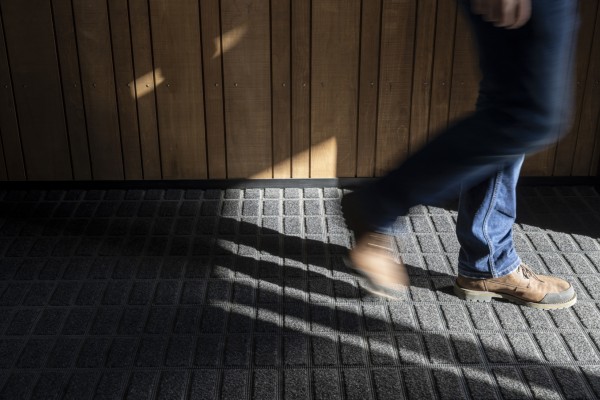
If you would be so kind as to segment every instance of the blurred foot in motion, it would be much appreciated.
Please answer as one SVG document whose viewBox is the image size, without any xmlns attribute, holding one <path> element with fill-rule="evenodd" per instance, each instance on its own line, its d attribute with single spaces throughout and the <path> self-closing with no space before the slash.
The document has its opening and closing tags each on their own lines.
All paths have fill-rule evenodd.
<svg viewBox="0 0 600 400">
<path fill-rule="evenodd" d="M 342 211 L 347 225 L 354 233 L 356 243 L 345 261 L 347 266 L 366 279 L 367 284 L 364 288 L 377 295 L 391 299 L 403 298 L 404 288 L 409 285 L 409 279 L 405 267 L 395 249 L 395 242 L 393 236 L 372 231 L 364 222 L 364 217 L 360 212 L 358 200 L 351 192 L 342 199 Z"/>
</svg>

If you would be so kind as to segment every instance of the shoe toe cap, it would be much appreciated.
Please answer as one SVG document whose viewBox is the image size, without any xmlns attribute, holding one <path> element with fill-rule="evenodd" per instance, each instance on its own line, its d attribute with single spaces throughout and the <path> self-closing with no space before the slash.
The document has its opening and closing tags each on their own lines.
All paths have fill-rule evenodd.
<svg viewBox="0 0 600 400">
<path fill-rule="evenodd" d="M 546 304 L 560 304 L 565 303 L 573 299 L 575 295 L 575 291 L 572 285 L 568 285 L 570 286 L 565 290 L 560 292 L 548 293 L 546 295 L 539 303 Z"/>
</svg>

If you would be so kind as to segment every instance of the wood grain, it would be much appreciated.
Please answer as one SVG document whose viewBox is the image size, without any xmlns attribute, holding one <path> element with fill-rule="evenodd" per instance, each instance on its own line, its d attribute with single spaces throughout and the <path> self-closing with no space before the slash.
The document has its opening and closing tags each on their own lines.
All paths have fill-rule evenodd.
<svg viewBox="0 0 600 400">
<path fill-rule="evenodd" d="M 381 176 L 416 151 L 451 122 L 475 109 L 479 77 L 470 24 L 455 0 L 6 0 L 0 0 L 0 180 L 99 180 L 351 177 Z M 538 176 L 599 176 L 600 153 L 600 53 L 600 0 L 580 1 L 581 27 L 577 47 L 577 75 L 576 106 L 572 132 L 561 142 L 527 159 L 521 175 Z"/>
<path fill-rule="evenodd" d="M 52 7 L 54 19 L 54 26 L 62 80 L 62 88 L 70 147 L 74 180 L 88 180 L 92 178 L 91 163 L 82 88 L 79 58 L 72 9 L 71 0 L 52 0 Z"/>
<path fill-rule="evenodd" d="M 272 21 L 271 34 L 272 86 L 272 123 L 273 169 L 273 178 L 291 178 L 291 49 L 291 23 L 291 0 L 271 0 L 271 17 Z"/>
<path fill-rule="evenodd" d="M 292 108 L 291 112 L 292 118 L 291 140 L 292 162 L 292 178 L 308 178 L 310 174 L 310 100 L 311 88 L 310 84 L 311 46 L 311 0 L 304 1 L 292 1 L 291 7 L 292 11 L 292 44 L 291 48 L 292 76 L 292 90 L 291 97 Z"/>
<path fill-rule="evenodd" d="M 572 175 L 578 176 L 595 175 L 598 162 L 598 155 L 594 153 L 600 141 L 599 136 L 600 94 L 600 22 L 600 7 L 598 7 L 596 13 L 596 22 L 591 45 L 592 51 L 590 56 L 579 121 L 579 127 L 573 161 Z"/>
<path fill-rule="evenodd" d="M 575 160 L 574 158 L 578 140 L 579 128 L 583 103 L 584 92 L 587 86 L 587 80 L 593 34 L 596 20 L 596 16 L 598 5 L 598 1 L 579 1 L 579 6 L 580 24 L 577 47 L 575 71 L 575 85 L 573 119 L 573 124 L 568 134 L 554 147 L 556 151 L 554 160 L 553 173 L 554 176 L 567 176 L 571 175 Z"/>
<path fill-rule="evenodd" d="M 120 180 L 124 179 L 123 157 L 115 86 L 111 40 L 107 4 L 105 0 L 73 0 L 73 6 L 78 47 L 79 51 L 82 82 L 92 166 L 93 179 L 100 180 Z"/>
<path fill-rule="evenodd" d="M 596 122 L 595 144 L 592 158 L 592 162 L 590 166 L 589 172 L 590 176 L 595 176 L 596 178 L 600 177 L 600 114 L 599 112 Z"/>
<path fill-rule="evenodd" d="M 135 80 L 133 64 L 128 5 L 121 0 L 108 0 L 109 13 L 114 64 L 118 112 L 120 127 L 125 179 L 142 179 L 143 175 L 136 98 L 135 93 L 130 87 Z"/>
<path fill-rule="evenodd" d="M 27 180 L 24 161 L 20 139 L 19 125 L 14 98 L 13 83 L 11 79 L 11 73 L 6 50 L 6 43 L 4 35 L 4 30 L 2 18 L 0 18 L 0 135 L 3 147 L 3 161 L 5 165 L 6 173 L 6 180 Z"/>
<path fill-rule="evenodd" d="M 0 180 L 8 180 L 8 178 L 5 160 L 4 154 L 4 150 L 1 139 L 0 142 Z"/>
<path fill-rule="evenodd" d="M 229 178 L 272 178 L 272 152 L 270 35 L 269 0 L 223 0 L 221 4 L 222 44 L 225 93 L 225 115 L 227 130 L 227 157 Z"/>
<path fill-rule="evenodd" d="M 409 153 L 413 154 L 423 146 L 428 141 L 429 123 L 429 117 L 432 87 L 432 76 L 434 49 L 437 0 L 421 0 L 417 2 L 417 24 L 416 29 L 414 71 L 412 85 L 411 118 L 409 148 Z"/>
<path fill-rule="evenodd" d="M 522 169 L 522 174 L 530 176 L 551 176 L 557 164 L 556 158 L 558 154 L 558 143 L 554 143 L 546 149 L 527 157 Z M 577 44 L 574 40 L 571 44 L 568 57 L 574 61 L 577 61 Z M 568 74 L 563 78 L 566 80 L 575 78 L 569 74 L 575 71 L 569 71 L 568 70 Z M 559 136 L 562 132 L 558 129 L 556 132 L 556 140 L 558 140 Z M 569 98 L 564 101 L 570 103 L 575 99 Z M 565 114 L 564 117 L 568 117 L 566 113 L 569 111 L 566 109 L 561 111 Z M 563 164 L 561 170 L 565 170 L 569 168 Z M 574 96 L 574 93 L 569 93 L 565 96 Z M 567 145 L 570 140 L 567 137 Z M 575 109 L 576 114 L 580 112 Z M 577 73 L 581 73 L 581 71 L 577 71 Z"/>
<path fill-rule="evenodd" d="M 200 2 L 201 18 L 204 83 L 207 147 L 208 167 L 208 177 L 212 179 L 223 179 L 227 177 L 226 130 L 225 131 L 222 61 L 220 13 L 219 0 L 205 0 Z"/>
<path fill-rule="evenodd" d="M 162 179 L 162 168 L 158 130 L 156 92 L 155 90 L 146 90 L 144 95 L 137 95 L 138 89 L 151 88 L 155 87 L 153 55 L 148 0 L 128 0 L 131 35 L 133 63 L 134 67 L 135 82 L 129 84 L 128 89 L 135 95 L 137 111 L 143 174 L 143 179 L 150 180 Z"/>
<path fill-rule="evenodd" d="M 312 18 L 313 37 L 311 66 L 312 70 L 311 115 L 311 177 L 355 176 L 358 93 L 358 66 L 360 38 L 359 34 L 360 20 L 360 0 L 321 0 L 313 3 Z"/>
<path fill-rule="evenodd" d="M 408 151 L 413 72 L 414 46 L 416 11 L 416 3 L 412 1 L 401 1 L 383 0 L 383 12 L 381 46 L 379 105 L 377 132 L 376 165 L 376 175 L 381 176 L 407 157 Z"/>
<path fill-rule="evenodd" d="M 381 24 L 381 0 L 374 0 L 367 2 L 363 1 L 362 6 L 360 69 L 358 124 L 356 176 L 361 177 L 372 177 L 375 170 L 375 158 L 377 123 L 377 106 L 379 87 L 379 59 Z"/>
<path fill-rule="evenodd" d="M 15 101 L 27 180 L 69 180 L 73 178 L 70 160 L 70 154 L 57 55 L 54 34 L 52 12 L 49 2 L 38 0 L 30 0 L 25 2 L 3 1 L 1 7 Z M 12 146 L 5 150 L 15 150 L 15 143 L 11 142 Z M 19 160 L 9 160 L 12 163 Z"/>
<path fill-rule="evenodd" d="M 429 140 L 443 130 L 447 128 L 448 124 L 451 86 L 453 70 L 454 44 L 455 35 L 457 6 L 455 1 L 448 1 L 438 0 L 438 5 L 436 19 L 432 85 L 429 120 L 429 129 L 428 138 Z"/>
<path fill-rule="evenodd" d="M 206 136 L 205 129 L 200 28 L 199 24 L 200 16 L 197 0 L 181 0 L 176 3 L 166 0 L 150 0 L 150 14 L 153 44 L 154 64 L 154 78 L 156 95 L 163 179 L 199 179 L 207 178 Z"/>
<path fill-rule="evenodd" d="M 455 121 L 473 112 L 474 111 L 478 94 L 480 75 L 478 59 L 473 35 L 468 18 L 465 13 L 460 10 L 457 13 L 454 55 L 452 74 L 451 90 L 449 106 L 449 122 Z"/>
</svg>

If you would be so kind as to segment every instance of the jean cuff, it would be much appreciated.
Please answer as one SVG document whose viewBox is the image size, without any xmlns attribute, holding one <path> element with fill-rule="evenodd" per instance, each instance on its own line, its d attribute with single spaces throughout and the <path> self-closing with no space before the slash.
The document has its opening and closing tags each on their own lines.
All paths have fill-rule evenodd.
<svg viewBox="0 0 600 400">
<path fill-rule="evenodd" d="M 516 271 L 523 261 L 517 256 L 516 260 L 509 264 L 508 267 L 503 268 L 500 272 L 495 274 L 483 273 L 478 271 L 474 271 L 471 269 L 461 268 L 461 265 L 459 263 L 458 270 L 458 275 L 468 278 L 475 279 L 487 279 L 496 278 L 508 275 Z"/>
</svg>

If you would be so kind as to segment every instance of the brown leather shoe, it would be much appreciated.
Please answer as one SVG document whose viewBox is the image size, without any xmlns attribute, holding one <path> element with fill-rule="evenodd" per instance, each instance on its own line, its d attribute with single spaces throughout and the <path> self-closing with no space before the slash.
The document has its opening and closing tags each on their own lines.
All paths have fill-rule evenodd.
<svg viewBox="0 0 600 400">
<path fill-rule="evenodd" d="M 573 287 L 566 281 L 552 276 L 536 275 L 526 264 L 521 264 L 516 271 L 503 277 L 486 279 L 474 279 L 460 276 L 455 280 L 454 291 L 457 296 L 465 300 L 489 302 L 493 298 L 502 298 L 517 304 L 540 309 L 558 309 L 567 308 L 576 303 L 577 297 Z"/>
<path fill-rule="evenodd" d="M 374 294 L 392 299 L 398 299 L 403 297 L 403 290 L 409 283 L 409 279 L 404 265 L 395 255 L 394 250 L 393 237 L 375 232 L 366 232 L 358 238 L 356 246 L 350 251 L 347 266 L 355 271 L 367 279 L 368 283 L 367 289 Z"/>
</svg>

